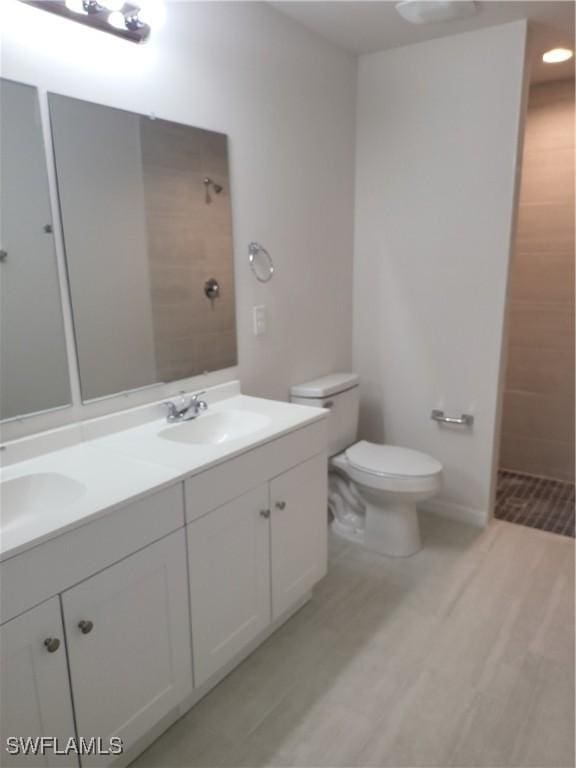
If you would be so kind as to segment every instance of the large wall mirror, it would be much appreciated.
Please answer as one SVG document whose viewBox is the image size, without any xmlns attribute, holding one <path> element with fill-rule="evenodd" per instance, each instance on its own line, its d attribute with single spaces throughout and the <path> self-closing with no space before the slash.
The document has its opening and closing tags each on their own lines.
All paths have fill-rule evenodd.
<svg viewBox="0 0 576 768">
<path fill-rule="evenodd" d="M 49 95 L 49 108 L 82 396 L 87 401 L 232 366 L 237 363 L 232 233 L 227 143 L 224 135 L 53 94 Z"/>
<path fill-rule="evenodd" d="M 36 88 L 0 79 L 0 165 L 2 176 L 0 190 L 0 418 L 4 420 L 70 405 L 71 400 L 66 347 L 50 204 L 46 162 L 38 96 Z"/>
</svg>

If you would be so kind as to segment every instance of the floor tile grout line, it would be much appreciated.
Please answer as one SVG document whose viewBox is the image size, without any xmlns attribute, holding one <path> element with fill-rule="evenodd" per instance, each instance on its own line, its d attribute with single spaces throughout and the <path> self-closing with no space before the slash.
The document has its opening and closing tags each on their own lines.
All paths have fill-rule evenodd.
<svg viewBox="0 0 576 768">
<path fill-rule="evenodd" d="M 574 537 L 574 504 L 570 501 L 574 494 L 574 484 L 554 479 L 503 470 L 498 471 L 495 513 L 496 518 L 538 529 L 566 536 Z"/>
</svg>

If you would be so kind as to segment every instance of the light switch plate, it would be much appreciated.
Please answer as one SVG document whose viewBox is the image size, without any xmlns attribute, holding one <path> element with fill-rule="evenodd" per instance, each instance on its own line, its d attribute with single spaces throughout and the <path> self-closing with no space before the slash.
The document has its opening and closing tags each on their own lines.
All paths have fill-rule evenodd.
<svg viewBox="0 0 576 768">
<path fill-rule="evenodd" d="M 256 337 L 267 333 L 267 314 L 265 305 L 253 306 L 253 332 Z"/>
</svg>

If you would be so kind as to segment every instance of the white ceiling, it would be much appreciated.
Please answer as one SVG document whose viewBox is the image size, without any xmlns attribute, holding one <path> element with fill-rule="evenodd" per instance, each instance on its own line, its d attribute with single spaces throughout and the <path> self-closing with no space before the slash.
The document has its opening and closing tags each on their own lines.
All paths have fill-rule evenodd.
<svg viewBox="0 0 576 768">
<path fill-rule="evenodd" d="M 355 54 L 367 53 L 398 47 L 525 18 L 530 20 L 533 62 L 532 81 L 540 81 L 574 77 L 574 60 L 563 64 L 547 65 L 541 61 L 541 53 L 553 47 L 574 47 L 574 28 L 575 6 L 573 0 L 490 0 L 477 3 L 478 12 L 475 17 L 454 22 L 443 22 L 427 25 L 414 25 L 406 21 L 396 12 L 394 0 L 277 0 L 271 3 L 274 7 L 335 44 Z"/>
</svg>

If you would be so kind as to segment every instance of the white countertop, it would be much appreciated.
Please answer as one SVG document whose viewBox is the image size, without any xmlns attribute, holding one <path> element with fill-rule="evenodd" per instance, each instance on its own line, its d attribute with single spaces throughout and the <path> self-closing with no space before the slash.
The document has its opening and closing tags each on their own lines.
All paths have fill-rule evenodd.
<svg viewBox="0 0 576 768">
<path fill-rule="evenodd" d="M 187 476 L 206 469 L 213 465 L 302 426 L 326 416 L 327 412 L 319 408 L 297 405 L 240 395 L 210 405 L 208 411 L 197 418 L 193 423 L 199 423 L 202 419 L 223 411 L 243 412 L 266 417 L 267 424 L 243 437 L 223 443 L 194 445 L 175 442 L 158 437 L 159 433 L 167 429 L 177 430 L 183 426 L 179 423 L 168 425 L 166 419 L 156 420 L 138 427 L 90 441 L 91 445 L 101 450 L 117 452 L 132 458 L 165 466 L 177 471 L 179 477 Z"/>
<path fill-rule="evenodd" d="M 0 476 L 2 483 L 19 478 L 61 475 L 79 484 L 71 502 L 64 504 L 42 503 L 41 484 L 30 509 L 11 517 L 6 492 L 2 498 L 3 503 L 1 513 L 4 521 L 0 530 L 0 560 L 5 560 L 76 527 L 83 525 L 130 502 L 232 458 L 278 437 L 326 417 L 327 413 L 323 409 L 237 395 L 214 403 L 192 423 L 197 424 L 214 414 L 231 411 L 249 418 L 253 413 L 258 428 L 248 434 L 219 443 L 191 444 L 166 439 L 158 433 L 178 429 L 189 422 L 168 425 L 165 418 L 152 421 L 13 464 L 3 469 Z"/>
</svg>

